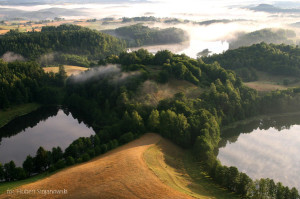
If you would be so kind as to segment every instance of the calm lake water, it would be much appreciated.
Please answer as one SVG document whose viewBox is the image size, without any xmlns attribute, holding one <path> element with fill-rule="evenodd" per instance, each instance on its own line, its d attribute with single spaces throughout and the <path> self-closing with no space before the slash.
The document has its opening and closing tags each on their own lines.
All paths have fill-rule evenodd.
<svg viewBox="0 0 300 199">
<path fill-rule="evenodd" d="M 54 107 L 52 108 L 43 108 L 28 115 L 19 118 L 15 120 L 1 129 L 0 130 L 0 162 L 3 164 L 13 160 L 17 166 L 21 166 L 27 155 L 35 156 L 37 149 L 41 146 L 47 150 L 51 150 L 54 147 L 60 146 L 63 150 L 71 144 L 75 140 L 80 137 L 87 137 L 93 134 L 95 134 L 92 128 L 87 127 L 83 122 L 80 122 L 76 119 L 66 110 L 59 109 Z"/>
<path fill-rule="evenodd" d="M 236 128 L 227 130 L 221 134 L 223 134 L 223 139 L 220 144 L 218 158 L 223 165 L 237 167 L 240 171 L 249 175 L 252 179 L 269 178 L 279 181 L 290 187 L 295 187 L 300 190 L 300 139 L 300 115 L 292 115 L 294 116 L 278 117 L 252 122 L 248 124 L 239 126 Z"/>
</svg>

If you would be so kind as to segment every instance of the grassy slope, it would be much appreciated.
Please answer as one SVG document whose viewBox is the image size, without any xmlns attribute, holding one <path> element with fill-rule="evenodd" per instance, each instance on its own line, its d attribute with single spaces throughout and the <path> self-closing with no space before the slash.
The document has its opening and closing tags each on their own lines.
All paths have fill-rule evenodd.
<svg viewBox="0 0 300 199">
<path fill-rule="evenodd" d="M 164 139 L 162 139 L 159 143 L 149 148 L 144 154 L 144 158 L 146 162 L 151 169 L 160 180 L 169 186 L 176 190 L 196 198 L 201 198 L 205 199 L 210 198 L 230 199 L 239 198 L 236 194 L 231 193 L 215 184 L 206 174 L 197 163 L 193 160 L 192 156 L 189 151 L 185 151 L 176 146 L 170 142 Z"/>
<path fill-rule="evenodd" d="M 40 106 L 39 104 L 33 103 L 27 103 L 29 104 L 24 104 L 16 106 L 13 107 L 4 111 L 2 110 L 0 110 L 0 128 L 2 127 L 12 120 L 20 116 L 25 115 L 39 108 Z"/>
<path fill-rule="evenodd" d="M 7 190 L 11 190 L 23 185 L 35 182 L 44 178 L 48 177 L 53 174 L 55 173 L 48 174 L 50 173 L 42 173 L 44 174 L 40 174 L 30 178 L 24 180 L 12 182 L 6 182 L 0 183 L 0 194 L 6 193 Z"/>
<path fill-rule="evenodd" d="M 186 199 L 191 197 L 175 190 L 161 182 L 148 167 L 143 158 L 144 152 L 162 139 L 159 135 L 147 133 L 140 138 L 96 158 L 86 163 L 79 164 L 69 168 L 64 169 L 50 176 L 32 183 L 20 186 L 19 189 L 35 190 L 40 189 L 54 190 L 59 189 L 64 189 L 68 190 L 68 195 L 55 195 L 55 198 L 122 198 L 126 199 L 141 198 L 169 198 Z M 23 197 L 26 198 L 45 198 L 45 195 L 39 194 L 29 194 Z M 9 195 L 9 198 L 20 198 L 20 195 L 16 194 L 14 195 Z M 8 198 L 8 194 L 4 194 L 0 195 L 0 198 Z"/>
<path fill-rule="evenodd" d="M 271 75 L 267 73 L 259 71 L 256 71 L 258 75 L 258 80 L 253 82 L 249 82 L 245 83 L 245 85 L 258 91 L 265 92 L 276 90 L 283 90 L 289 88 L 296 87 L 300 86 L 300 82 L 294 83 L 284 87 L 283 82 L 286 78 L 287 79 L 292 82 L 298 80 L 294 77 L 284 76 L 277 76 Z"/>
<path fill-rule="evenodd" d="M 75 75 L 76 75 L 84 71 L 88 70 L 88 68 L 78 66 L 64 65 L 65 71 L 66 71 L 68 76 Z M 58 73 L 59 68 L 57 67 L 45 67 L 43 68 L 45 72 L 51 72 Z"/>
<path fill-rule="evenodd" d="M 183 92 L 187 97 L 192 98 L 198 97 L 203 91 L 203 89 L 198 87 L 195 85 L 191 83 L 184 80 L 181 80 L 171 79 L 165 84 L 160 84 L 153 81 L 149 80 L 143 83 L 143 84 L 139 89 L 135 98 L 135 100 L 140 102 L 152 104 L 150 105 L 157 105 L 160 101 L 164 99 L 173 97 L 176 93 Z"/>
<path fill-rule="evenodd" d="M 199 167 L 193 160 L 191 154 L 187 151 L 183 150 L 156 134 L 147 134 L 128 144 L 118 148 L 104 155 L 98 157 L 88 162 L 64 169 L 52 175 L 48 174 L 43 174 L 18 182 L 0 183 L 0 194 L 5 193 L 0 198 L 5 198 L 7 189 L 11 190 L 19 187 L 22 189 L 55 189 L 64 188 L 68 190 L 68 195 L 60 196 L 56 196 L 59 198 L 71 198 L 75 196 L 80 197 L 97 197 L 134 198 L 162 198 L 163 195 L 166 198 L 207 198 L 234 199 L 238 197 L 214 184 Z M 43 198 L 43 195 L 34 195 L 34 197 Z M 17 198 L 19 196 L 13 195 Z"/>
</svg>

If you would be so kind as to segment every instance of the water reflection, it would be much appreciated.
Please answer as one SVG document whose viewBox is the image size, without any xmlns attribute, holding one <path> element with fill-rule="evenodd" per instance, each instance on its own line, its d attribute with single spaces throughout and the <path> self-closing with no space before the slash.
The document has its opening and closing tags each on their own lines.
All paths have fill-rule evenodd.
<svg viewBox="0 0 300 199">
<path fill-rule="evenodd" d="M 89 128 L 84 124 L 75 119 L 67 110 L 60 109 L 54 107 L 50 108 L 44 108 L 39 110 L 24 117 L 19 118 L 8 125 L 0 129 L 1 140 L 0 147 L 0 162 L 5 163 L 13 160 L 20 167 L 28 154 L 34 156 L 39 146 L 43 146 L 45 149 L 50 150 L 54 147 L 59 146 L 64 150 L 68 146 L 75 140 L 80 137 L 87 137 L 95 133 L 93 129 Z"/>
<path fill-rule="evenodd" d="M 224 165 L 231 166 L 235 166 L 242 172 L 246 172 L 252 179 L 271 178 L 277 181 L 281 181 L 286 185 L 300 189 L 300 180 L 298 175 L 300 172 L 300 115 L 290 115 L 292 116 L 280 117 L 275 117 L 267 119 L 254 121 L 222 132 L 222 139 L 219 150 L 218 158 Z"/>
</svg>

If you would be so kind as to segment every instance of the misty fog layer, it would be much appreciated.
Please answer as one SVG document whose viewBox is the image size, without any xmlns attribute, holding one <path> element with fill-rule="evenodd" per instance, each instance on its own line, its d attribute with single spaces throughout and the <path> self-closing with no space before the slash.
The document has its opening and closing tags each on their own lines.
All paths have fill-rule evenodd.
<svg viewBox="0 0 300 199">
<path fill-rule="evenodd" d="M 17 4 L 16 2 L 12 5 L 0 3 L 0 9 L 13 9 L 15 12 L 9 12 L 16 15 L 18 10 L 25 12 L 30 16 L 29 12 L 39 13 L 40 16 L 45 16 L 43 11 L 51 11 L 51 16 L 57 15 L 57 17 L 61 17 L 67 19 L 89 19 L 93 18 L 100 19 L 111 17 L 118 19 L 123 17 L 154 16 L 160 18 L 178 18 L 182 20 L 188 20 L 191 22 L 179 24 L 169 24 L 159 23 L 151 24 L 151 26 L 163 28 L 173 26 L 187 31 L 190 35 L 190 44 L 183 49 L 179 47 L 165 47 L 158 49 L 169 49 L 175 53 L 184 53 L 195 58 L 198 52 L 207 49 L 213 53 L 220 53 L 228 49 L 228 41 L 234 39 L 239 32 L 250 32 L 265 28 L 291 28 L 289 24 L 296 24 L 300 21 L 299 17 L 300 13 L 271 13 L 260 11 L 256 11 L 249 9 L 260 4 L 271 4 L 279 7 L 283 9 L 288 8 L 296 8 L 300 7 L 300 3 L 296 1 L 283 2 L 281 1 L 257 1 L 253 0 L 247 1 L 240 1 L 236 0 L 226 1 L 217 0 L 205 1 L 201 1 L 187 0 L 183 2 L 178 0 L 173 1 L 169 0 L 133 1 L 95 1 L 87 1 L 83 4 L 78 1 L 54 1 L 50 4 L 48 0 L 41 3 L 23 4 Z M 200 25 L 204 21 L 216 21 L 207 25 Z M 156 52 L 155 47 L 151 49 L 148 50 Z M 25 1 L 29 3 L 33 1 Z M 295 32 L 298 33 L 298 28 Z"/>
<path fill-rule="evenodd" d="M 290 127 L 290 129 L 286 129 L 279 131 L 273 128 L 266 130 L 255 129 L 251 134 L 240 134 L 237 141 L 234 143 L 227 143 L 226 147 L 220 148 L 218 158 L 223 165 L 237 167 L 240 171 L 249 175 L 252 179 L 269 178 L 273 179 L 278 182 L 279 181 L 286 185 L 300 189 L 300 180 L 299 176 L 300 170 L 300 125 L 295 125 Z"/>
</svg>

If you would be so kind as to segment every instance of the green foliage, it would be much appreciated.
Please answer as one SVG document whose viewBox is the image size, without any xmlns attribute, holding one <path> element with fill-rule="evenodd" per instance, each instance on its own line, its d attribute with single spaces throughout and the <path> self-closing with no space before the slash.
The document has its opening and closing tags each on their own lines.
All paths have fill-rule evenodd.
<svg viewBox="0 0 300 199">
<path fill-rule="evenodd" d="M 58 94 L 54 93 L 53 89 L 46 88 L 46 86 L 61 86 L 65 78 L 64 70 L 62 68 L 57 76 L 53 76 L 53 74 L 49 74 L 45 73 L 41 67 L 37 64 L 33 62 L 17 62 L 7 63 L 0 60 L 0 109 L 9 107 L 12 105 L 21 104 L 30 102 L 53 103 L 57 103 L 57 99 Z"/>
<path fill-rule="evenodd" d="M 17 177 L 15 171 L 16 170 L 16 166 L 14 162 L 13 161 L 9 161 L 11 162 L 4 164 L 4 177 L 5 181 L 12 181 L 16 179 Z"/>
<path fill-rule="evenodd" d="M 56 170 L 64 168 L 66 165 L 66 164 L 65 160 L 60 159 L 60 160 L 57 161 L 54 165 L 54 167 Z"/>
<path fill-rule="evenodd" d="M 188 130 L 189 126 L 187 119 L 183 114 L 178 114 L 178 115 L 174 112 L 170 110 L 166 110 L 168 111 L 161 111 L 160 115 L 159 130 L 162 135 L 173 140 L 178 144 L 182 146 L 187 147 L 190 141 L 190 134 Z"/>
<path fill-rule="evenodd" d="M 76 164 L 75 163 L 75 161 L 73 157 L 72 156 L 68 156 L 66 160 L 66 165 L 69 166 Z"/>
<path fill-rule="evenodd" d="M 208 63 L 219 62 L 222 67 L 236 71 L 245 81 L 252 81 L 257 79 L 257 75 L 253 69 L 260 71 L 266 72 L 270 74 L 275 75 L 299 76 L 300 72 L 299 62 L 300 60 L 300 48 L 283 44 L 279 45 L 260 43 L 261 44 L 256 44 L 249 47 L 242 47 L 235 50 L 229 50 L 224 53 L 219 55 L 214 55 L 209 57 L 201 58 Z"/>
<path fill-rule="evenodd" d="M 134 136 L 132 132 L 127 132 L 129 133 L 123 134 L 120 138 L 120 143 L 123 144 L 127 143 L 133 140 L 134 138 Z"/>
<path fill-rule="evenodd" d="M 61 148 L 59 147 L 54 148 L 56 147 L 52 148 L 51 156 L 52 163 L 56 163 L 57 162 L 63 158 L 63 152 Z"/>
<path fill-rule="evenodd" d="M 27 173 L 30 177 L 31 175 L 35 170 L 35 162 L 34 158 L 32 158 L 29 154 L 26 159 L 23 163 L 23 168 Z"/>
<path fill-rule="evenodd" d="M 148 128 L 148 129 L 154 132 L 157 132 L 159 128 L 160 124 L 160 118 L 159 111 L 157 110 L 152 110 L 152 111 L 148 119 L 148 124 L 147 122 Z"/>
<path fill-rule="evenodd" d="M 88 153 L 84 153 L 81 158 L 82 158 L 82 161 L 85 162 L 90 160 L 91 159 L 89 154 Z"/>
<path fill-rule="evenodd" d="M 156 28 L 150 28 L 141 24 L 137 24 L 135 25 L 127 26 L 118 28 L 114 31 L 117 36 L 121 38 L 126 40 L 128 44 L 128 46 L 132 47 L 146 45 L 163 44 L 178 43 L 186 41 L 188 37 L 187 33 L 181 29 L 175 28 L 160 29 Z"/>
<path fill-rule="evenodd" d="M 41 32 L 28 32 L 24 33 L 18 32 L 9 32 L 0 38 L 0 56 L 9 51 L 20 54 L 26 58 L 33 60 L 38 59 L 41 55 L 56 52 L 62 52 L 67 54 L 82 55 L 88 56 L 94 59 L 104 58 L 112 54 L 118 54 L 125 49 L 125 45 L 123 41 L 109 35 L 85 28 L 80 26 L 63 24 L 57 27 L 51 26 L 43 27 Z"/>
<path fill-rule="evenodd" d="M 39 149 L 37 151 L 35 159 L 35 166 L 37 170 L 37 171 L 41 172 L 39 171 L 45 171 L 47 169 L 48 161 L 48 154 L 46 150 L 42 147 L 39 147 Z"/>
<path fill-rule="evenodd" d="M 2 164 L 0 162 L 0 180 L 1 182 L 4 178 L 4 168 Z"/>
</svg>

